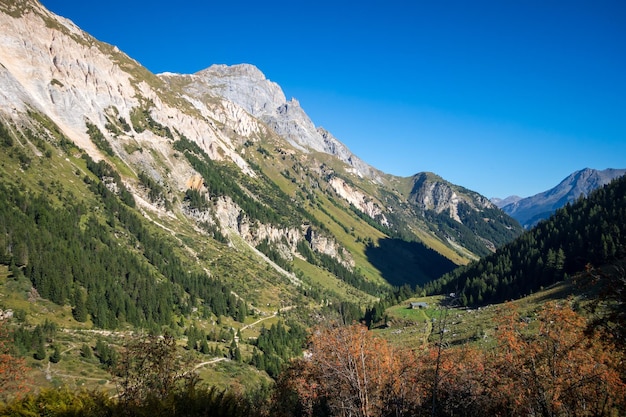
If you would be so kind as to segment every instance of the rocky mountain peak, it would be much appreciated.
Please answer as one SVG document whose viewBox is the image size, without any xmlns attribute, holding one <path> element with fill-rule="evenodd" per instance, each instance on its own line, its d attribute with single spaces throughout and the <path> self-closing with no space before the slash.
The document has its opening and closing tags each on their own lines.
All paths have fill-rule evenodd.
<svg viewBox="0 0 626 417">
<path fill-rule="evenodd" d="M 479 211 L 485 209 L 491 209 L 495 206 L 486 198 L 476 193 L 454 185 L 432 173 L 417 173 L 413 178 L 413 184 L 410 196 L 410 200 L 423 210 L 431 210 L 437 213 L 447 212 L 451 218 L 463 224 L 462 216 L 460 214 L 460 204 L 463 204 L 475 211 Z"/>
<path fill-rule="evenodd" d="M 585 168 L 571 174 L 564 179 L 556 186 L 544 192 L 525 198 L 514 201 L 501 207 L 503 211 L 520 222 L 525 228 L 529 228 L 537 224 L 540 220 L 548 218 L 554 211 L 570 202 L 574 201 L 581 196 L 586 196 L 592 191 L 607 184 L 614 179 L 626 174 L 626 169 L 611 169 L 600 170 Z"/>
<path fill-rule="evenodd" d="M 279 85 L 269 80 L 265 76 L 256 66 L 248 64 L 242 64 L 230 66 L 221 64 L 216 64 L 198 72 L 193 77 L 194 81 L 186 87 L 186 91 L 190 92 L 196 95 L 209 94 L 222 97 L 240 106 L 251 115 L 255 117 L 274 114 L 280 106 L 284 105 L 287 101 L 283 92 Z"/>
<path fill-rule="evenodd" d="M 499 208 L 501 208 L 509 204 L 519 201 L 519 200 L 523 198 L 516 195 L 512 195 L 505 198 L 504 199 L 495 197 L 490 199 L 491 202 Z"/>
<path fill-rule="evenodd" d="M 440 234 L 438 224 L 433 225 L 419 217 L 427 210 L 443 213 L 466 226 L 459 205 L 480 209 L 482 199 L 439 179 L 409 198 L 403 191 L 410 180 L 386 175 L 361 160 L 327 130 L 316 126 L 296 99 L 287 100 L 281 87 L 252 65 L 213 65 L 194 74 L 153 74 L 115 47 L 98 41 L 67 20 L 48 11 L 38 3 L 0 0 L 0 27 L 5 28 L 0 35 L 0 116 L 2 123 L 39 131 L 53 128 L 95 160 L 114 158 L 128 168 L 124 179 L 136 194 L 143 209 L 164 214 L 161 203 L 148 202 L 142 195 L 145 187 L 138 183 L 139 173 L 144 173 L 169 192 L 176 201 L 184 201 L 189 188 L 224 204 L 222 209 L 200 210 L 196 207 L 183 213 L 214 228 L 230 229 L 256 245 L 266 238 L 273 244 L 278 244 L 281 227 L 252 218 L 242 221 L 245 211 L 239 204 L 254 204 L 268 211 L 283 209 L 290 213 L 309 206 L 298 200 L 306 197 L 320 205 L 325 200 L 350 205 L 392 234 L 412 239 L 428 235 L 440 241 L 441 254 L 461 260 L 484 251 L 485 245 L 475 245 L 467 251 L 458 251 L 459 243 L 476 236 Z M 239 187 L 233 179 L 229 190 L 220 190 L 225 195 L 215 196 L 208 177 L 200 174 L 196 159 L 187 159 L 188 153 L 220 163 L 215 166 L 233 166 L 250 179 L 277 180 L 266 176 L 279 174 L 297 186 L 297 190 L 272 190 L 264 196 L 258 182 Z M 268 229 L 261 240 L 248 236 L 241 225 L 249 225 L 251 231 Z M 295 229 L 299 220 L 289 219 Z M 297 239 L 288 239 L 292 247 Z M 242 175 L 237 181 L 248 182 Z M 360 214 L 353 221 L 361 223 Z M 293 211 L 286 207 L 295 203 Z"/>
<path fill-rule="evenodd" d="M 230 65 L 222 64 L 215 64 L 204 70 L 198 71 L 197 75 L 201 76 L 206 73 L 210 73 L 212 76 L 225 77 L 244 77 L 261 81 L 266 81 L 267 79 L 262 71 L 252 64 L 243 63 L 241 64 Z"/>
<path fill-rule="evenodd" d="M 449 213 L 450 217 L 460 223 L 462 223 L 458 213 L 459 196 L 454 190 L 451 185 L 435 175 L 428 173 L 419 173 L 414 176 L 414 184 L 411 193 L 410 200 L 423 210 L 432 210 L 438 213 L 445 211 Z"/>
<path fill-rule="evenodd" d="M 259 69 L 250 64 L 230 65 L 214 65 L 191 76 L 183 89 L 187 94 L 199 98 L 207 96 L 222 97 L 239 106 L 252 116 L 261 120 L 276 133 L 284 138 L 293 146 L 303 152 L 321 152 L 331 154 L 351 166 L 356 174 L 362 177 L 379 180 L 380 173 L 355 155 L 343 144 L 328 132 L 316 126 L 295 98 L 288 100 L 279 85 L 267 79 Z M 190 77 L 176 74 L 162 74 L 161 77 Z"/>
</svg>

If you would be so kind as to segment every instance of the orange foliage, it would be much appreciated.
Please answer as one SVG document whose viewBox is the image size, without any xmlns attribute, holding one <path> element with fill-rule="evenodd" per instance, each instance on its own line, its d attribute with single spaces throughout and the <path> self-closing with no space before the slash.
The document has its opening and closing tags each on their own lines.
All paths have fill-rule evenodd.
<svg viewBox="0 0 626 417">
<path fill-rule="evenodd" d="M 23 358 L 18 358 L 11 354 L 11 350 L 8 341 L 10 337 L 3 320 L 0 320 L 0 398 L 13 397 L 17 397 L 23 394 L 27 391 L 25 374 L 27 370 Z"/>
<path fill-rule="evenodd" d="M 546 304 L 536 317 L 538 328 L 532 333 L 525 322 L 519 320 L 515 313 L 504 316 L 498 332 L 499 346 L 489 359 L 494 370 L 494 378 L 491 382 L 491 391 L 510 407 L 519 410 L 520 414 L 537 414 L 553 416 L 564 415 L 609 415 L 613 407 L 625 407 L 626 386 L 621 379 L 618 371 L 623 365 L 623 353 L 613 347 L 606 335 L 590 337 L 584 333 L 587 327 L 585 319 L 572 310 L 567 303 L 560 304 L 552 302 Z"/>
<path fill-rule="evenodd" d="M 487 411 L 494 408 L 485 382 L 489 379 L 491 371 L 485 362 L 484 352 L 478 349 L 467 347 L 462 348 L 444 349 L 440 352 L 436 349 L 432 349 L 420 357 L 420 373 L 423 386 L 422 391 L 426 393 L 430 412 L 424 414 L 449 415 L 498 415 L 493 411 Z M 437 376 L 434 375 L 437 361 L 439 362 L 439 371 Z"/>
<path fill-rule="evenodd" d="M 548 303 L 535 316 L 523 320 L 508 304 L 500 316 L 496 333 L 497 345 L 490 349 L 466 346 L 459 348 L 430 349 L 418 354 L 409 350 L 395 348 L 358 324 L 346 327 L 320 327 L 313 332 L 307 357 L 294 362 L 277 382 L 276 405 L 281 410 L 276 415 L 393 416 L 485 416 L 605 416 L 622 415 L 626 409 L 626 387 L 619 371 L 624 368 L 624 352 L 615 348 L 606 334 L 588 337 L 586 320 L 571 309 L 568 303 Z"/>
<path fill-rule="evenodd" d="M 407 351 L 396 350 L 383 339 L 375 337 L 363 325 L 356 324 L 345 327 L 321 327 L 315 330 L 311 338 L 309 351 L 306 359 L 295 362 L 285 375 L 287 384 L 278 386 L 283 388 L 287 387 L 298 396 L 303 414 L 313 416 L 316 409 L 328 409 L 332 415 L 348 415 L 366 417 L 381 415 L 392 409 L 396 411 L 409 408 L 417 387 L 411 373 L 415 368 L 413 355 Z"/>
</svg>

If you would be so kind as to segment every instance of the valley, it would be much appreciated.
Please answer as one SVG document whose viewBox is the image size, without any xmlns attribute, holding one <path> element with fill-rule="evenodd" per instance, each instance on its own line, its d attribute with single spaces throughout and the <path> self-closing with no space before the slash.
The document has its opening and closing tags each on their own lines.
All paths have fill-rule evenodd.
<svg viewBox="0 0 626 417">
<path fill-rule="evenodd" d="M 153 74 L 116 47 L 100 41 L 34 0 L 0 1 L 0 249 L 0 415 L 124 415 L 331 416 L 496 415 L 618 415 L 626 411 L 626 376 L 624 372 L 624 260 L 626 256 L 626 178 L 618 175 L 587 191 L 587 195 L 563 205 L 528 230 L 486 197 L 428 171 L 403 178 L 387 174 L 361 160 L 328 131 L 315 125 L 296 99 L 287 100 L 281 88 L 253 65 L 214 65 L 194 74 Z M 548 360 L 550 348 L 559 353 L 558 367 Z M 568 375 L 582 376 L 569 386 Z"/>
</svg>

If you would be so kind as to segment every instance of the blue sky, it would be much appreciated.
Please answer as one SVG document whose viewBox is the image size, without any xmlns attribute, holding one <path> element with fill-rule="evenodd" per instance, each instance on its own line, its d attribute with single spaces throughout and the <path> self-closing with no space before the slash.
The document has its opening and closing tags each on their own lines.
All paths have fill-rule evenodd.
<svg viewBox="0 0 626 417">
<path fill-rule="evenodd" d="M 287 98 L 295 97 L 316 125 L 325 127 L 362 159 L 385 172 L 403 177 L 429 170 L 454 183 L 476 191 L 488 197 L 529 196 L 550 189 L 572 172 L 584 168 L 626 168 L 626 1 L 589 0 L 399 1 L 240 1 L 166 1 L 151 0 L 91 2 L 68 0 L 41 0 L 48 9 L 71 20 L 98 39 L 115 45 L 153 72 L 194 73 L 213 64 L 252 63 L 283 88 Z"/>
</svg>

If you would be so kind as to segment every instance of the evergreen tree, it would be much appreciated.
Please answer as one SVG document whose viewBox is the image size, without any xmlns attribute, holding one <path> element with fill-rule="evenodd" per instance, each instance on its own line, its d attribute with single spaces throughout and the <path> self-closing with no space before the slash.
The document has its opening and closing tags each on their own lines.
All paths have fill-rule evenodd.
<svg viewBox="0 0 626 417">
<path fill-rule="evenodd" d="M 200 343 L 200 352 L 203 354 L 209 354 L 210 352 L 206 337 L 205 339 L 204 337 Z"/>
<path fill-rule="evenodd" d="M 49 359 L 51 363 L 58 363 L 61 359 L 61 354 L 58 346 L 56 345 L 54 345 L 54 349 L 52 354 Z"/>
<path fill-rule="evenodd" d="M 76 287 L 74 291 L 73 302 L 74 308 L 73 306 L 72 312 L 74 319 L 80 322 L 85 322 L 87 319 L 87 310 L 86 301 L 84 295 L 82 291 L 79 287 Z"/>
<path fill-rule="evenodd" d="M 34 359 L 38 360 L 42 360 L 46 358 L 47 354 L 46 355 L 46 350 L 44 340 L 43 338 L 38 338 L 35 352 L 33 355 Z"/>
<path fill-rule="evenodd" d="M 81 356 L 86 359 L 90 359 L 93 358 L 93 355 L 91 347 L 85 343 L 81 346 Z"/>
</svg>

